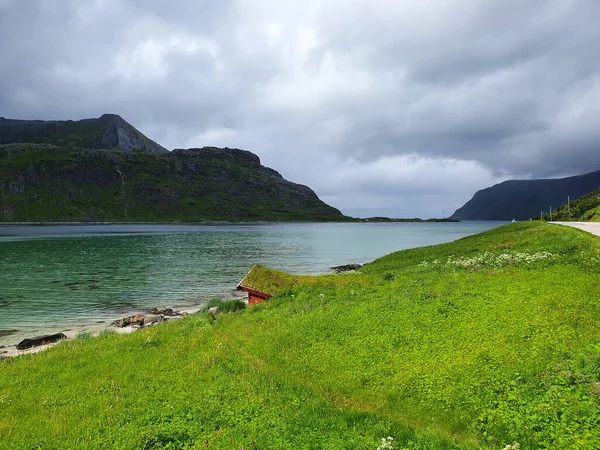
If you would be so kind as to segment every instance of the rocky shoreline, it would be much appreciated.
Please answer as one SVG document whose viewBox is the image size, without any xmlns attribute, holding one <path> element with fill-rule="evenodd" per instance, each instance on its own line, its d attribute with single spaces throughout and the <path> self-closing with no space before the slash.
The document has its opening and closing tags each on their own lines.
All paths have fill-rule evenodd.
<svg viewBox="0 0 600 450">
<path fill-rule="evenodd" d="M 62 330 L 60 332 L 39 336 L 24 339 L 16 345 L 0 345 L 0 359 L 9 358 L 26 354 L 36 353 L 51 347 L 63 339 L 74 339 L 78 334 L 86 333 L 96 336 L 105 330 L 110 329 L 120 334 L 128 334 L 141 328 L 157 325 L 164 322 L 176 320 L 191 314 L 197 313 L 202 309 L 203 305 L 176 311 L 171 308 L 160 309 L 154 308 L 145 312 L 121 318 L 109 323 L 101 323 L 89 324 Z"/>
</svg>

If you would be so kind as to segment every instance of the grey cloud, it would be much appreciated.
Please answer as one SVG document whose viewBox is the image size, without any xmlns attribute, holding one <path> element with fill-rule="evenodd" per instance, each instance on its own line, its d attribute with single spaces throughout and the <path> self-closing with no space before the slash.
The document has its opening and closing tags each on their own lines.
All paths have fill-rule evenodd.
<svg viewBox="0 0 600 450">
<path fill-rule="evenodd" d="M 564 156 L 553 161 L 544 157 L 551 149 L 541 141 L 528 148 L 510 146 L 519 143 L 518 136 L 534 134 L 542 138 L 556 127 L 555 113 L 566 107 L 564 92 L 587 83 L 600 70 L 600 29 L 595 25 L 600 9 L 598 2 L 490 2 L 452 3 L 451 9 L 428 10 L 417 22 L 403 22 L 401 8 L 392 10 L 386 18 L 362 6 L 360 18 L 353 17 L 339 26 L 322 27 L 327 33 L 326 45 L 329 50 L 355 58 L 356 64 L 368 67 L 375 75 L 379 70 L 383 81 L 387 72 L 399 74 L 396 87 L 386 86 L 387 104 L 397 104 L 388 116 L 384 105 L 359 109 L 362 113 L 349 128 L 359 130 L 360 140 L 350 133 L 342 144 L 344 151 L 364 159 L 376 158 L 383 154 L 398 154 L 410 152 L 433 156 L 463 158 L 478 161 L 491 169 L 518 174 L 560 174 L 565 168 Z M 521 166 L 522 158 L 511 157 L 524 152 L 535 152 L 537 166 Z M 587 161 L 578 166 L 570 160 L 569 166 L 575 171 L 590 170 Z"/>
<path fill-rule="evenodd" d="M 368 1 L 356 0 L 288 2 L 257 1 L 111 0 L 83 2 L 75 0 L 0 0 L 0 116 L 26 118 L 81 118 L 116 112 L 166 147 L 214 145 L 248 148 L 287 177 L 306 184 L 348 209 L 361 192 L 365 210 L 371 205 L 390 212 L 413 197 L 423 208 L 458 207 L 476 190 L 504 177 L 569 175 L 600 169 L 596 156 L 600 134 L 600 52 L 599 1 L 465 0 L 458 2 Z M 402 156 L 429 163 L 411 166 L 411 171 L 384 171 L 381 161 Z M 459 192 L 443 197 L 450 187 L 443 179 L 466 179 Z M 357 176 L 361 166 L 372 178 Z"/>
</svg>

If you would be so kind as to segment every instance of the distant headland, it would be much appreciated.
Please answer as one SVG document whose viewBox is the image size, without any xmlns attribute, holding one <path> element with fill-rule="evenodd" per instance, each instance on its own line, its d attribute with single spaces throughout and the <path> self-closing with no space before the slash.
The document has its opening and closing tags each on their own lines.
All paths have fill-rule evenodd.
<svg viewBox="0 0 600 450">
<path fill-rule="evenodd" d="M 258 156 L 245 150 L 213 147 L 168 150 L 154 142 L 117 115 L 105 114 L 98 118 L 75 121 L 53 121 L 0 119 L 0 222 L 160 222 L 253 221 L 346 221 L 352 219 L 320 200 L 314 191 L 308 187 L 285 180 L 278 172 L 262 165 Z"/>
</svg>

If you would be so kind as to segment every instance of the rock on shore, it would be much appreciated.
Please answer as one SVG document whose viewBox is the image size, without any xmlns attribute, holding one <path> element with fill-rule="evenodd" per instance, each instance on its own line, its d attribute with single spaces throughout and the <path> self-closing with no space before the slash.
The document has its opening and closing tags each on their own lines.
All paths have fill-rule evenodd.
<svg viewBox="0 0 600 450">
<path fill-rule="evenodd" d="M 119 328 L 136 325 L 141 327 L 162 322 L 163 321 L 172 320 L 181 317 L 186 313 L 177 312 L 169 308 L 162 310 L 157 308 L 153 308 L 146 314 L 138 314 L 126 317 L 116 320 L 111 324 Z"/>
<path fill-rule="evenodd" d="M 23 340 L 16 345 L 17 350 L 23 350 L 47 344 L 54 343 L 62 339 L 68 338 L 65 334 L 61 333 L 56 333 L 56 334 L 40 336 L 32 338 L 28 338 Z"/>
<path fill-rule="evenodd" d="M 360 264 L 345 264 L 347 265 L 343 265 L 331 267 L 332 270 L 337 273 L 341 273 L 345 272 L 354 271 L 359 269 L 363 266 Z"/>
</svg>

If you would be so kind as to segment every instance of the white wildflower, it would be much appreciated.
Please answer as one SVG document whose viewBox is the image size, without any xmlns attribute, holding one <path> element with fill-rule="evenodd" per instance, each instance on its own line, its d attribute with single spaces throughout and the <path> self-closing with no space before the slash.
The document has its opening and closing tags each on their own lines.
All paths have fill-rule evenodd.
<svg viewBox="0 0 600 450">
<path fill-rule="evenodd" d="M 390 436 L 386 437 L 388 438 L 381 438 L 381 445 L 377 446 L 377 450 L 392 450 L 394 449 L 393 444 L 394 439 Z"/>
<path fill-rule="evenodd" d="M 533 253 L 515 252 L 508 252 L 497 255 L 487 252 L 483 254 L 469 258 L 466 257 L 458 258 L 449 257 L 446 264 L 455 268 L 472 269 L 488 267 L 495 268 L 505 267 L 510 265 L 529 264 L 539 261 L 552 259 L 556 258 L 556 255 L 545 251 Z"/>
<path fill-rule="evenodd" d="M 512 444 L 508 444 L 502 449 L 505 450 L 519 450 L 520 448 L 520 444 L 518 443 L 514 443 L 511 445 Z"/>
</svg>

